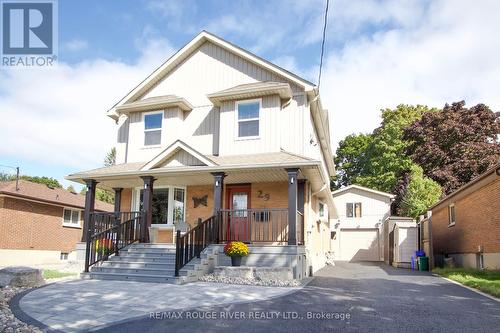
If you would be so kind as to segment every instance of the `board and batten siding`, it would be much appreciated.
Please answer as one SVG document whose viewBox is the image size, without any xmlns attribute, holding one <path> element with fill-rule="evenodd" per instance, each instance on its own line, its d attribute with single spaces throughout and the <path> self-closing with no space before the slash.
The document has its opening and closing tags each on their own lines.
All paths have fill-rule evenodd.
<svg viewBox="0 0 500 333">
<path fill-rule="evenodd" d="M 390 206 L 391 202 L 389 197 L 370 192 L 354 188 L 334 196 L 333 199 L 337 214 L 334 218 L 340 220 L 342 227 L 356 227 L 358 224 L 360 227 L 375 228 L 377 223 L 381 223 L 384 219 L 390 215 Z M 346 217 L 346 203 L 355 203 L 360 201 L 362 204 L 362 216 L 359 218 L 350 218 Z"/>
<path fill-rule="evenodd" d="M 183 112 L 176 108 L 165 110 L 161 146 L 152 148 L 144 146 L 144 127 L 142 112 L 134 112 L 129 115 L 128 121 L 124 121 L 120 127 L 118 140 L 117 163 L 130 162 L 147 162 L 156 156 L 178 138 L 204 155 L 228 155 L 273 152 L 283 150 L 321 160 L 320 152 L 314 131 L 305 92 L 295 84 L 212 43 L 206 42 L 182 62 L 178 66 L 141 98 L 146 98 L 164 95 L 176 95 L 184 98 L 195 107 L 189 112 Z M 293 99 L 283 108 L 279 96 L 266 96 L 262 98 L 260 137 L 256 140 L 236 140 L 236 115 L 234 111 L 235 102 L 225 102 L 220 108 L 213 106 L 207 95 L 242 84 L 253 83 L 260 81 L 289 82 L 294 94 Z M 310 137 L 314 142 L 310 143 Z"/>
</svg>

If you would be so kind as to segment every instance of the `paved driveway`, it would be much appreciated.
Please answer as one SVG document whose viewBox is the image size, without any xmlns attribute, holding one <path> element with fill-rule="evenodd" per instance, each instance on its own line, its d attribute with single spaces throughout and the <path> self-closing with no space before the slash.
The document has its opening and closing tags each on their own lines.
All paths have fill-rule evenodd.
<svg viewBox="0 0 500 333">
<path fill-rule="evenodd" d="M 169 312 L 160 313 L 154 318 L 145 317 L 106 328 L 101 332 L 192 332 L 197 331 L 212 332 L 327 332 L 343 330 L 361 332 L 406 332 L 497 332 L 500 325 L 500 303 L 442 279 L 428 274 L 367 263 L 338 263 L 335 267 L 325 267 L 308 286 L 293 293 L 280 297 L 253 303 L 211 307 L 198 307 L 195 311 Z M 316 318 L 308 319 L 308 312 L 312 313 Z"/>
</svg>

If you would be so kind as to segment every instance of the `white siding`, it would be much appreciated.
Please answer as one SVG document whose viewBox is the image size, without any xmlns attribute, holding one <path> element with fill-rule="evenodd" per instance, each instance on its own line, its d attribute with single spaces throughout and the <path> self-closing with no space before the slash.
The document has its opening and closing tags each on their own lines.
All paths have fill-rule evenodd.
<svg viewBox="0 0 500 333">
<path fill-rule="evenodd" d="M 385 196 L 379 195 L 374 193 L 368 192 L 354 188 L 335 196 L 333 198 L 337 213 L 333 218 L 341 221 L 343 227 L 357 227 L 357 226 L 369 228 L 376 228 L 375 223 L 381 223 L 390 213 L 390 198 Z M 359 218 L 346 218 L 346 203 L 354 203 L 357 202 L 362 202 L 362 216 Z"/>
<path fill-rule="evenodd" d="M 335 258 L 339 259 L 342 253 L 341 243 L 346 243 L 341 241 L 343 235 L 342 229 L 347 230 L 351 230 L 356 229 L 360 230 L 365 229 L 373 229 L 369 232 L 376 232 L 373 230 L 379 227 L 376 223 L 381 224 L 390 214 L 390 207 L 391 201 L 389 197 L 366 191 L 354 188 L 350 189 L 333 197 L 334 204 L 336 209 L 337 215 L 332 217 L 330 224 L 331 231 L 336 231 L 336 237 L 332 242 L 332 248 Z M 346 217 L 346 203 L 355 203 L 360 201 L 362 205 L 362 216 L 359 218 L 350 218 Z M 353 251 L 357 248 L 362 253 L 364 249 L 364 244 L 361 240 L 359 244 L 352 244 L 349 251 Z M 379 240 L 381 246 L 383 241 L 382 236 Z M 380 259 L 382 259 L 382 251 L 379 251 Z"/>
<path fill-rule="evenodd" d="M 163 95 L 175 95 L 185 98 L 195 107 L 192 111 L 186 112 L 166 110 L 161 148 L 148 148 L 143 146 L 144 137 L 141 112 L 132 113 L 126 126 L 121 126 L 118 143 L 120 162 L 148 161 L 159 153 L 175 140 L 180 139 L 201 153 L 206 155 L 215 154 L 225 155 L 240 154 L 249 154 L 265 152 L 276 152 L 281 149 L 321 160 L 319 145 L 315 138 L 313 145 L 309 142 L 311 137 L 315 137 L 306 96 L 301 88 L 279 76 L 243 59 L 212 43 L 206 42 L 142 97 L 145 98 Z M 294 93 L 293 99 L 282 109 L 279 96 L 268 96 L 263 98 L 261 137 L 257 140 L 242 141 L 234 140 L 236 128 L 235 121 L 234 102 L 224 103 L 220 110 L 212 105 L 206 96 L 211 93 L 238 85 L 259 81 L 289 82 Z"/>
<path fill-rule="evenodd" d="M 267 96 L 262 98 L 262 106 L 259 117 L 259 138 L 253 139 L 245 139 L 237 138 L 237 113 L 235 109 L 236 103 L 232 101 L 223 103 L 220 113 L 220 146 L 219 151 L 220 155 L 228 155 L 247 154 L 267 152 L 278 152 L 280 148 L 279 137 L 279 127 L 276 126 L 279 124 L 280 108 L 280 100 L 278 96 Z"/>
</svg>

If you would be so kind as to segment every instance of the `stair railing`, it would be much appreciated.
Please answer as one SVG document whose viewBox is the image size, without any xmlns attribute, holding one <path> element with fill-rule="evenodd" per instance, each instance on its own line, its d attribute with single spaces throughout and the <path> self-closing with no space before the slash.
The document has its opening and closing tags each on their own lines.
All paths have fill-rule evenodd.
<svg viewBox="0 0 500 333">
<path fill-rule="evenodd" d="M 109 256 L 113 254 L 118 256 L 121 249 L 133 243 L 138 242 L 141 238 L 142 224 L 145 223 L 145 212 L 107 212 L 103 213 L 99 212 L 94 212 L 90 214 L 90 222 L 87 231 L 87 236 L 85 262 L 85 272 L 89 272 L 89 268 L 93 265 L 108 260 Z"/>
<path fill-rule="evenodd" d="M 219 239 L 219 228 L 217 216 L 212 216 L 204 221 L 198 218 L 198 225 L 182 235 L 180 230 L 176 230 L 176 244 L 175 267 L 175 276 L 178 277 L 181 269 L 195 257 L 200 258 L 202 251 L 210 244 L 218 243 Z"/>
</svg>

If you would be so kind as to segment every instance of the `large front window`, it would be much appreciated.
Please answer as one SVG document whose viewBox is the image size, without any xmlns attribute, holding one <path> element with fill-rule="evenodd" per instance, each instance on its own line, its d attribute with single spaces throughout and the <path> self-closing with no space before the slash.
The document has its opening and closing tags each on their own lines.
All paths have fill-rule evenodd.
<svg viewBox="0 0 500 333">
<path fill-rule="evenodd" d="M 160 113 L 150 113 L 144 114 L 144 146 L 158 145 L 162 144 L 161 143 L 161 134 L 163 114 L 162 112 Z"/>
<path fill-rule="evenodd" d="M 259 126 L 260 104 L 260 100 L 254 100 L 252 101 L 240 101 L 236 103 L 237 109 L 237 124 L 238 138 L 244 138 L 259 137 Z"/>
<path fill-rule="evenodd" d="M 170 224 L 180 222 L 185 222 L 185 189 L 178 187 L 162 187 L 160 188 L 154 188 L 152 202 L 152 224 Z M 144 190 L 140 189 L 137 194 L 139 200 L 136 205 L 139 210 L 143 210 L 143 204 Z"/>
</svg>

